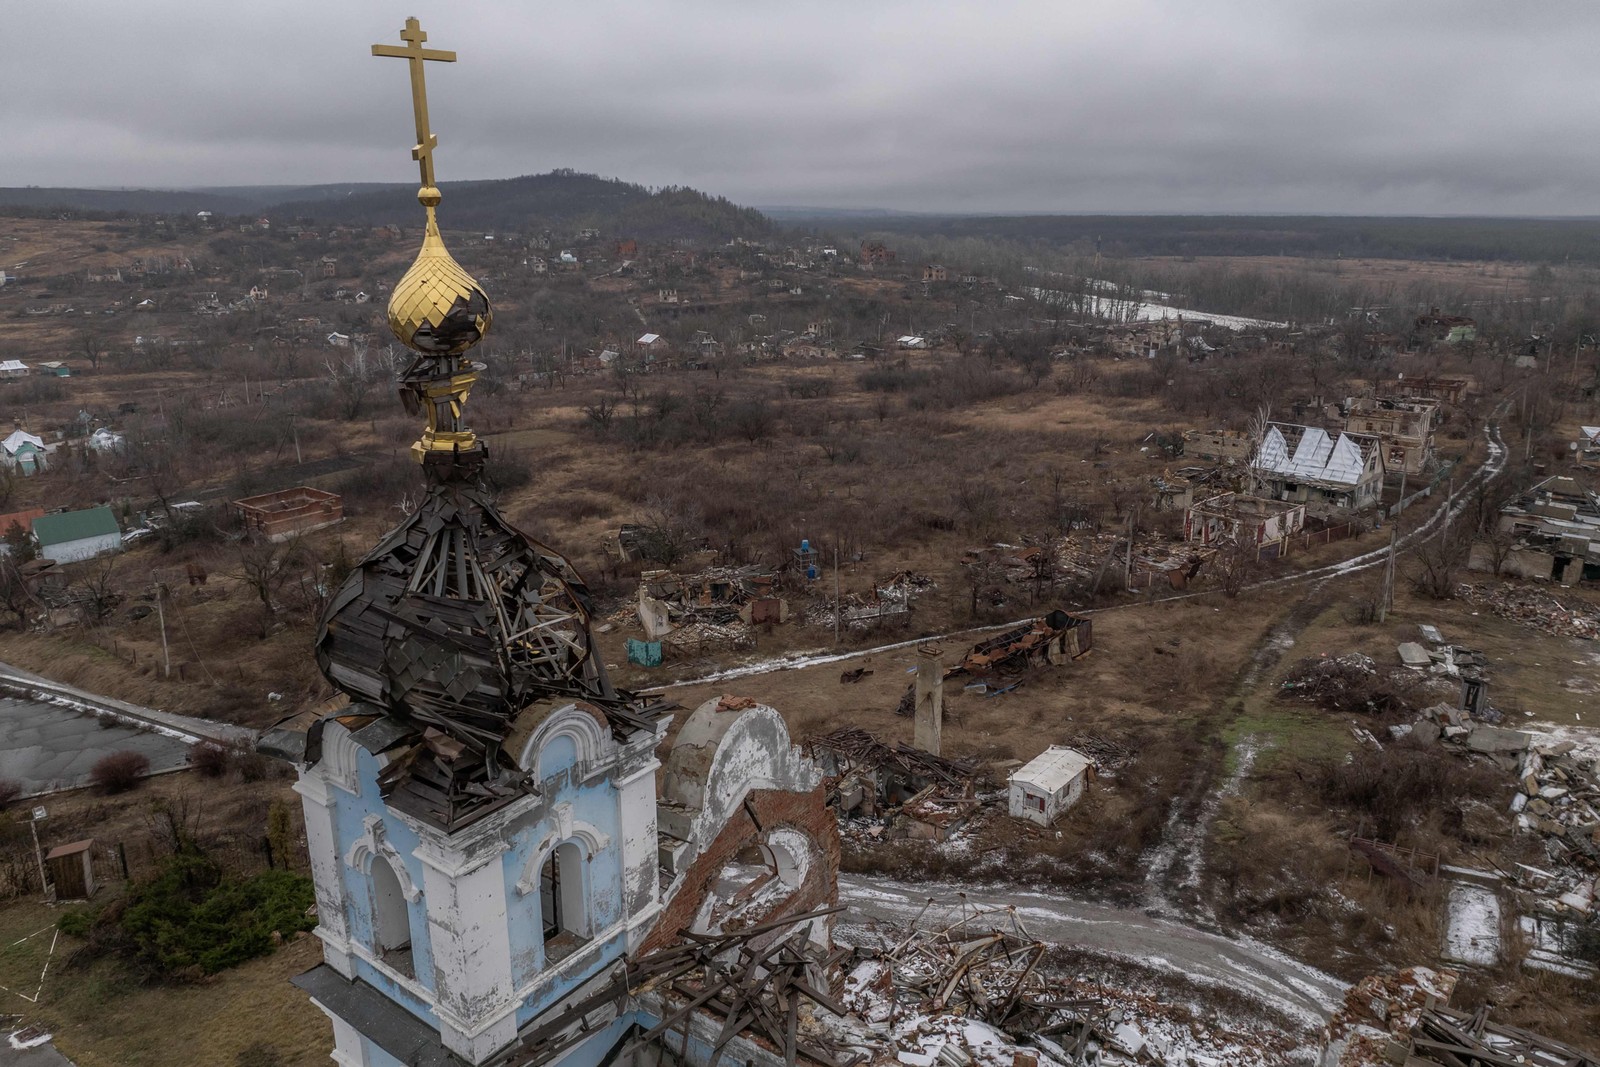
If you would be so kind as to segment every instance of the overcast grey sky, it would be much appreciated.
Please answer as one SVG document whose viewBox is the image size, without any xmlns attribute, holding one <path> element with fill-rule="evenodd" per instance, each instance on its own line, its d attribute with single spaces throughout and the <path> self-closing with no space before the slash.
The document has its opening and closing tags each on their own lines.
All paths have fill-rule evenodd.
<svg viewBox="0 0 1600 1067">
<path fill-rule="evenodd" d="M 394 42 L 407 14 L 420 16 L 433 46 L 458 51 L 458 64 L 428 66 L 439 180 L 506 177 L 566 166 L 648 184 L 687 184 L 746 203 L 963 211 L 1051 211 L 1600 214 L 1600 5 L 1588 2 L 1278 0 L 959 2 L 883 0 L 589 2 L 294 0 L 248 3 L 159 0 L 56 0 L 8 5 L 0 87 L 0 185 L 162 186 L 412 180 L 412 123 L 404 62 L 370 57 L 370 43 Z"/>
</svg>

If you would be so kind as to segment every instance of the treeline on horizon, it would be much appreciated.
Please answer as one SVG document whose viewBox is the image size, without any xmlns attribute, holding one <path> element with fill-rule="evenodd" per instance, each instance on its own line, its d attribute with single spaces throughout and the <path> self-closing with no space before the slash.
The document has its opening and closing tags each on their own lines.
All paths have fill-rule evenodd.
<svg viewBox="0 0 1600 1067">
<path fill-rule="evenodd" d="M 1065 251 L 1122 258 L 1158 256 L 1284 256 L 1308 258 L 1372 258 L 1422 260 L 1489 261 L 1600 265 L 1600 219 L 1361 217 L 1323 216 L 1216 216 L 1039 215 L 1033 216 L 904 216 L 817 218 L 790 224 L 800 229 L 822 228 L 958 238 L 984 238 L 1037 243 Z"/>
<path fill-rule="evenodd" d="M 544 174 L 489 181 L 442 182 L 441 224 L 447 228 L 528 234 L 545 227 L 600 229 L 605 239 L 627 237 L 647 241 L 758 239 L 776 232 L 776 225 L 758 211 L 690 188 L 670 186 L 657 189 L 564 169 Z M 271 204 L 203 191 L 103 190 L 28 188 L 0 189 L 0 212 L 17 216 L 46 217 L 64 212 L 87 218 L 123 218 L 140 214 L 191 214 L 206 209 L 218 216 L 263 214 L 277 222 L 360 225 L 415 225 L 418 214 L 415 184 L 396 183 L 350 190 L 349 186 L 284 188 L 285 199 Z"/>
</svg>

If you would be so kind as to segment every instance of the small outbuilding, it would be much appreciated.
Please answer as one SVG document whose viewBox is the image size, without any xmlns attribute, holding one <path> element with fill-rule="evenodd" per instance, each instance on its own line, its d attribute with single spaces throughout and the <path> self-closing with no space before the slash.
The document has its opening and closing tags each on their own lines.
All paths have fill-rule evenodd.
<svg viewBox="0 0 1600 1067">
<path fill-rule="evenodd" d="M 1052 745 L 1029 763 L 1011 773 L 1009 785 L 1009 812 L 1014 817 L 1026 819 L 1047 826 L 1081 799 L 1093 768 L 1092 759 L 1070 747 Z"/>
<path fill-rule="evenodd" d="M 54 889 L 55 899 L 59 901 L 74 900 L 86 900 L 92 897 L 97 887 L 94 880 L 93 865 L 93 839 L 85 839 L 53 848 L 44 859 Z"/>
</svg>

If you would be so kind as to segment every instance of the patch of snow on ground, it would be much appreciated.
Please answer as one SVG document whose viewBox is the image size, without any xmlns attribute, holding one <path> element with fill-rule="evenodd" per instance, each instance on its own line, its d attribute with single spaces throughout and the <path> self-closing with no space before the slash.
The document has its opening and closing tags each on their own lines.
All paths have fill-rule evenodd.
<svg viewBox="0 0 1600 1067">
<path fill-rule="evenodd" d="M 1443 955 L 1446 960 L 1490 967 L 1498 961 L 1500 953 L 1501 909 L 1499 899 L 1491 889 L 1468 883 L 1456 883 L 1450 890 L 1447 906 L 1447 921 Z"/>
</svg>

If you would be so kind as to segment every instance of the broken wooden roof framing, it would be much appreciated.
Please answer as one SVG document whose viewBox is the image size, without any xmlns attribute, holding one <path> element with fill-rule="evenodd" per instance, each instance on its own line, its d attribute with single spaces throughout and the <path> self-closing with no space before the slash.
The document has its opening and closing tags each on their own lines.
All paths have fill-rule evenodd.
<svg viewBox="0 0 1600 1067">
<path fill-rule="evenodd" d="M 1510 1067 L 1515 1064 L 1530 1067 L 1600 1067 L 1600 1061 L 1570 1046 L 1520 1028 L 1489 1022 L 1489 1008 L 1485 1005 L 1472 1014 L 1438 1006 L 1424 1010 L 1411 1032 L 1410 1054 L 1417 1062 L 1455 1067 Z"/>
<path fill-rule="evenodd" d="M 979 774 L 979 766 L 976 760 L 955 760 L 929 753 L 899 741 L 891 748 L 863 729 L 850 727 L 806 740 L 807 753 L 815 758 L 818 751 L 833 754 L 842 774 L 858 768 L 893 771 L 909 779 L 924 780 L 950 788 L 961 789 Z"/>
<path fill-rule="evenodd" d="M 439 479 L 420 509 L 395 528 L 360 562 L 331 600 L 317 640 L 317 660 L 331 682 L 355 701 L 342 717 L 362 747 L 391 756 L 379 781 L 384 797 L 398 809 L 452 832 L 534 788 L 507 742 L 521 713 L 545 701 L 582 701 L 602 714 L 620 741 L 639 731 L 654 731 L 662 710 L 613 688 L 592 648 L 588 591 L 566 559 L 506 523 L 477 487 L 458 479 Z M 286 741 L 302 762 L 316 762 L 319 745 Z"/>
</svg>

